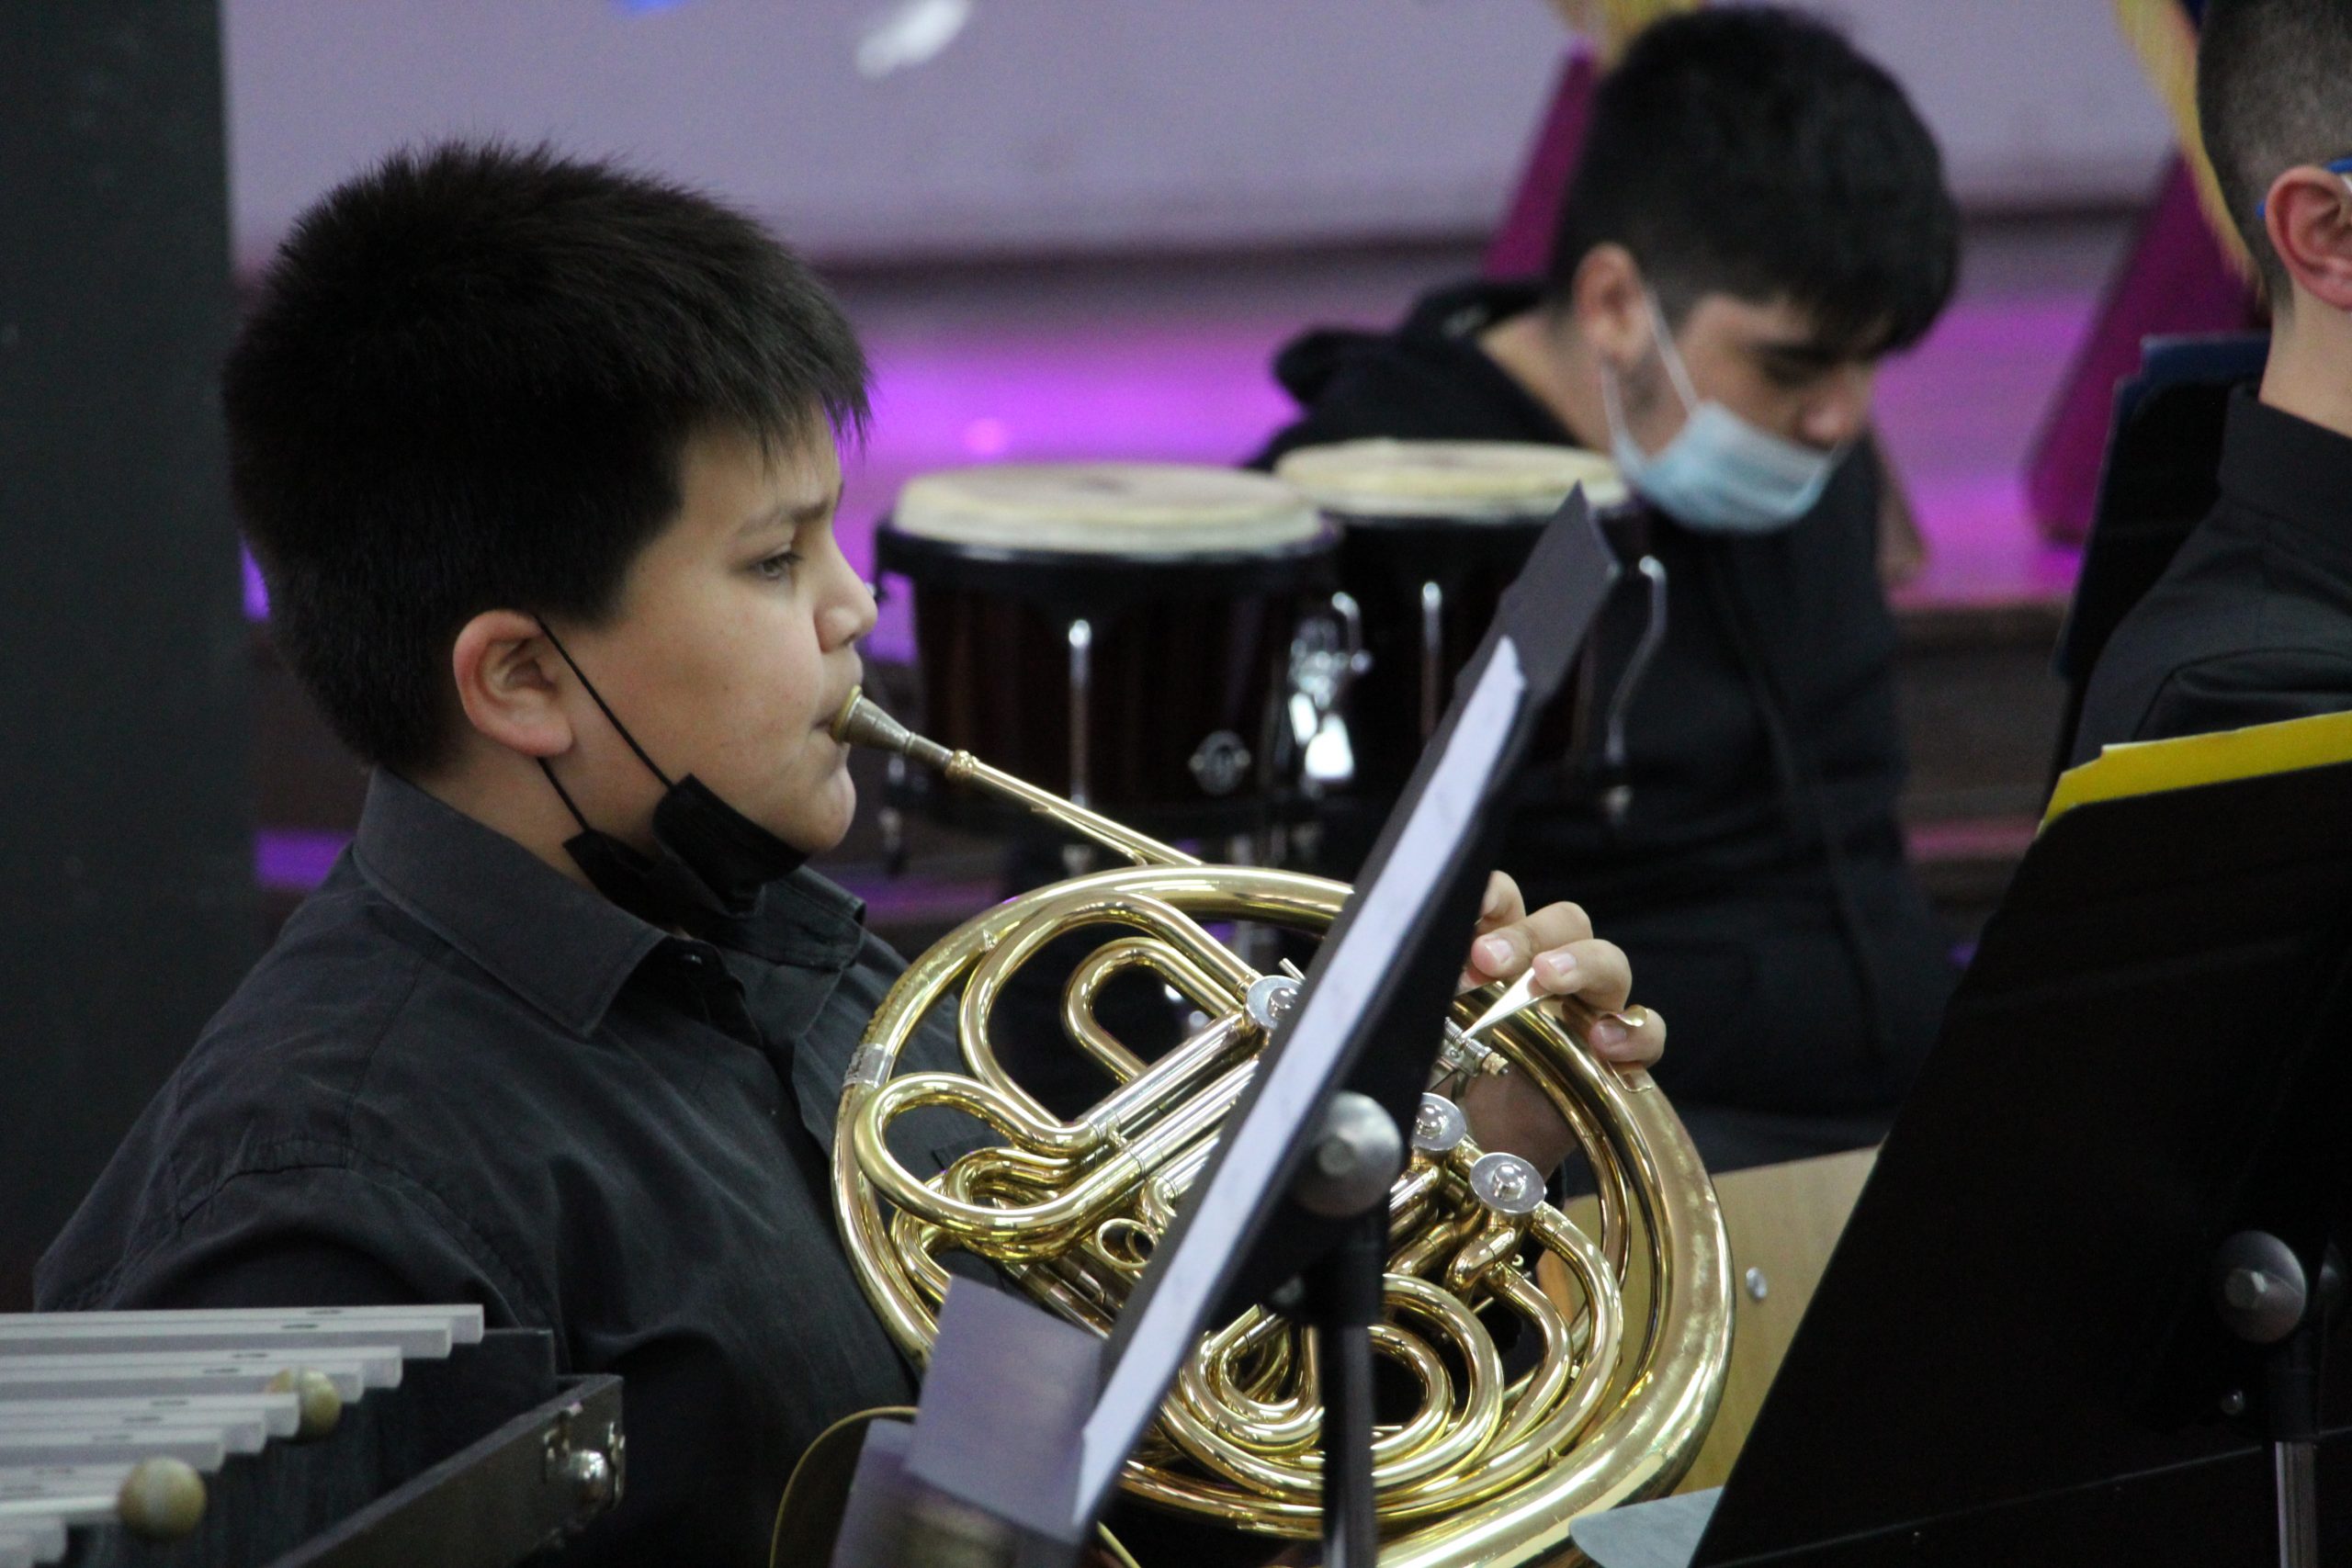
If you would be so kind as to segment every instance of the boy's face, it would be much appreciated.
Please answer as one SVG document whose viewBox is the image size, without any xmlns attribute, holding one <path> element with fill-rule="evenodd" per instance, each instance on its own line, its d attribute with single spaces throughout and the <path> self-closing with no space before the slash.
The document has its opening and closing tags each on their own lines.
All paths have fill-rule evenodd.
<svg viewBox="0 0 2352 1568">
<path fill-rule="evenodd" d="M 856 801 L 842 747 L 825 728 L 862 673 L 856 643 L 873 627 L 876 607 L 865 585 L 842 558 L 832 531 L 842 482 L 838 456 L 821 420 L 805 441 L 764 457 L 756 440 L 730 432 L 714 432 L 688 441 L 681 463 L 683 502 L 677 519 L 641 552 L 628 574 L 619 612 L 604 626 L 566 636 L 566 645 L 629 731 L 673 780 L 694 773 L 731 806 L 797 848 L 813 852 L 833 847 L 850 826 Z M 593 708 L 574 716 L 579 746 L 608 829 L 644 844 L 662 785 Z"/>
<path fill-rule="evenodd" d="M 1822 345 L 1809 314 L 1786 300 L 1758 305 L 1720 292 L 1702 295 L 1685 316 L 1675 340 L 1700 398 L 1716 400 L 1753 425 L 1796 443 L 1826 450 L 1851 442 L 1869 423 L 1878 360 L 1850 356 Z"/>
<path fill-rule="evenodd" d="M 1808 313 L 1791 302 L 1754 303 L 1719 291 L 1702 295 L 1684 316 L 1673 337 L 1699 400 L 1717 401 L 1751 425 L 1794 443 L 1826 451 L 1853 441 L 1868 425 L 1879 361 L 1825 347 Z M 1624 321 L 1629 355 L 1622 369 L 1628 424 L 1645 450 L 1659 451 L 1681 427 L 1687 412 L 1656 345 L 1654 325 L 1645 308 Z"/>
</svg>

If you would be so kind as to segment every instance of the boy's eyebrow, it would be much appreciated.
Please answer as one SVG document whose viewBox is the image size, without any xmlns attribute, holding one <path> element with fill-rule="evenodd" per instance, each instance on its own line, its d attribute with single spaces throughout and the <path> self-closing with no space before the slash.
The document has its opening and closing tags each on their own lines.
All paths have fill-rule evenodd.
<svg viewBox="0 0 2352 1568">
<path fill-rule="evenodd" d="M 1750 352 L 1758 357 L 1777 360 L 1811 368 L 1826 369 L 1842 362 L 1849 355 L 1839 347 L 1808 339 L 1759 342 L 1750 346 Z"/>
<path fill-rule="evenodd" d="M 781 503 L 751 516 L 739 528 L 739 535 L 748 535 L 780 526 L 797 528 L 823 521 L 837 510 L 842 493 L 841 486 L 836 485 L 824 499 L 796 507 Z"/>
</svg>

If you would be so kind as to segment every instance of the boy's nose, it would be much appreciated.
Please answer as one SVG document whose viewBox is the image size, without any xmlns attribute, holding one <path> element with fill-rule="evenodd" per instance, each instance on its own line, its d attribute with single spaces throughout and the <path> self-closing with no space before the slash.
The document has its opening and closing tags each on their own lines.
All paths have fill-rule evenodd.
<svg viewBox="0 0 2352 1568">
<path fill-rule="evenodd" d="M 1844 445 L 1857 438 L 1868 423 L 1874 384 L 1874 368 L 1856 367 L 1839 374 L 1829 387 L 1805 409 L 1799 434 L 1806 443 L 1825 448 Z"/>
<path fill-rule="evenodd" d="M 829 649 L 861 640 L 872 631 L 878 618 L 877 586 L 853 573 L 844 573 L 848 585 L 842 596 L 820 615 L 820 632 L 824 646 Z"/>
</svg>

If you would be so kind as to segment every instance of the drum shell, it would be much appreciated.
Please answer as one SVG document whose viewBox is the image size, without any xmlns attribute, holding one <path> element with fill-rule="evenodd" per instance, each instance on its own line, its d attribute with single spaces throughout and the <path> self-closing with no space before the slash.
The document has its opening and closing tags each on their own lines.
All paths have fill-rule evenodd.
<svg viewBox="0 0 2352 1568">
<path fill-rule="evenodd" d="M 1070 624 L 1083 619 L 1090 628 L 1086 801 L 1094 807 L 1145 822 L 1208 831 L 1244 830 L 1264 820 L 1286 785 L 1291 756 L 1283 728 L 1290 647 L 1301 615 L 1318 586 L 1328 590 L 1334 540 L 1330 534 L 1270 549 L 1167 558 L 1010 551 L 913 536 L 885 525 L 877 536 L 877 564 L 910 585 L 924 730 L 944 744 L 986 755 L 993 764 L 1057 793 L 1072 793 Z M 1222 795 L 1205 786 L 1193 765 L 1204 742 L 1220 733 L 1235 738 L 1250 755 L 1245 776 Z"/>
<path fill-rule="evenodd" d="M 1520 571 L 1550 518 L 1463 521 L 1442 518 L 1363 517 L 1327 513 L 1342 530 L 1337 559 L 1338 581 L 1360 607 L 1370 666 L 1351 685 L 1341 707 L 1353 752 L 1356 793 L 1385 796 L 1401 789 L 1425 746 L 1424 715 L 1443 715 L 1457 678 L 1483 639 L 1505 591 Z M 1586 657 L 1543 716 L 1528 754 L 1531 767 L 1556 763 L 1577 748 Z M 1442 596 L 1436 646 L 1437 688 L 1426 695 L 1423 589 L 1433 582 Z"/>
</svg>

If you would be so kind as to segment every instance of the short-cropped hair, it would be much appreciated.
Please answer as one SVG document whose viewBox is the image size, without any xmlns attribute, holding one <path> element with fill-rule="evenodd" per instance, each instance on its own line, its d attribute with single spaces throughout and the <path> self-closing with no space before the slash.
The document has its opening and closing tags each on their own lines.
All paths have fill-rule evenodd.
<svg viewBox="0 0 2352 1568">
<path fill-rule="evenodd" d="M 1565 301 L 1580 263 L 1600 243 L 1621 243 L 1635 256 L 1672 321 L 1709 292 L 1760 303 L 1785 299 L 1811 315 L 1826 345 L 1863 357 L 1910 345 L 1925 334 L 1950 299 L 1958 273 L 1959 220 L 1934 140 L 1895 81 L 1829 28 L 1773 6 L 1721 6 L 1665 18 L 1644 31 L 1598 87 L 1579 163 L 1564 197 L 1546 292 Z"/>
<path fill-rule="evenodd" d="M 425 769 L 446 755 L 457 712 L 449 660 L 455 634 L 474 615 L 499 607 L 594 624 L 615 614 L 631 562 L 678 513 L 684 445 L 702 433 L 734 429 L 778 451 L 812 438 L 862 435 L 867 415 L 866 363 L 839 305 L 793 254 L 748 217 L 682 186 L 608 164 L 493 143 L 446 143 L 401 152 L 331 192 L 303 215 L 264 276 L 222 376 L 234 501 L 268 590 L 273 640 L 342 739 L 364 759 L 400 770 Z"/>
<path fill-rule="evenodd" d="M 2202 18 L 2198 55 L 2198 107 L 2200 133 L 2226 205 L 2275 302 L 2292 298 L 2287 272 L 2268 241 L 2260 210 L 2269 186 L 2287 169 L 2303 164 L 2324 164 L 2352 154 L 2352 4 L 2345 0 L 2208 0 Z"/>
</svg>

